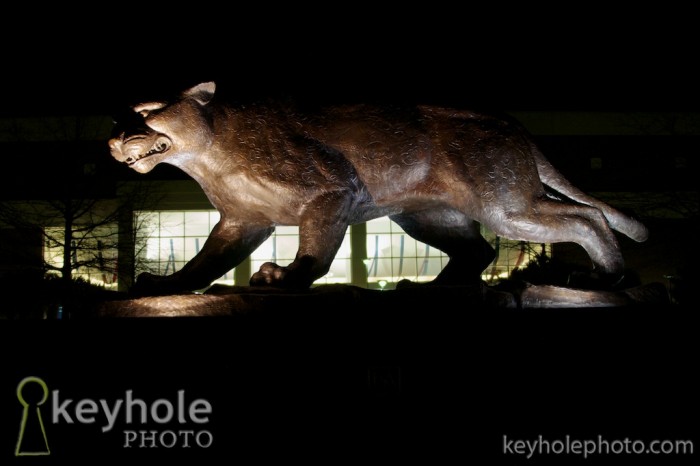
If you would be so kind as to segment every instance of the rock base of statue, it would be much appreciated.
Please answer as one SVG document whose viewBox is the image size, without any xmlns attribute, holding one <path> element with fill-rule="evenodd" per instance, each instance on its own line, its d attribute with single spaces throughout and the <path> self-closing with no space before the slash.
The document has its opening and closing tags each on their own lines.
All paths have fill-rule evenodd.
<svg viewBox="0 0 700 466">
<path fill-rule="evenodd" d="M 395 290 L 371 290 L 348 285 L 324 285 L 297 292 L 270 288 L 215 285 L 203 294 L 188 294 L 148 297 L 106 302 L 101 305 L 98 314 L 102 317 L 117 317 L 216 316 L 241 315 L 255 311 L 275 311 L 295 309 L 330 311 L 334 309 L 425 309 L 427 313 L 434 308 L 486 309 L 514 309 L 545 308 L 549 309 L 631 307 L 669 304 L 668 293 L 663 284 L 655 283 L 617 291 L 575 289 L 546 285 L 533 285 L 525 283 L 510 287 L 505 291 L 487 286 L 482 283 L 466 286 L 428 286 L 424 285 L 408 286 Z"/>
</svg>

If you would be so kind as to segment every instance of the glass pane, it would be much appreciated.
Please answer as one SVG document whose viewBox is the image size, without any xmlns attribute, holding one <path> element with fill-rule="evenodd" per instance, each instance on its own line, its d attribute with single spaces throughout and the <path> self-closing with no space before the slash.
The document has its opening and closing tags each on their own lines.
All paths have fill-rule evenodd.
<svg viewBox="0 0 700 466">
<path fill-rule="evenodd" d="M 206 237 L 185 237 L 184 240 L 184 258 L 189 261 L 200 251 L 205 241 Z"/>
<path fill-rule="evenodd" d="M 207 236 L 211 231 L 209 223 L 209 212 L 184 212 L 184 236 Z"/>
<path fill-rule="evenodd" d="M 346 259 L 336 259 L 333 263 L 328 273 L 323 277 L 314 283 L 348 283 L 350 280 L 350 260 Z"/>
<path fill-rule="evenodd" d="M 165 237 L 180 236 L 184 236 L 184 212 L 162 212 L 160 215 L 160 236 Z"/>
<path fill-rule="evenodd" d="M 160 243 L 160 259 L 166 261 L 184 260 L 184 238 L 161 238 Z"/>
<path fill-rule="evenodd" d="M 293 261 L 296 256 L 299 246 L 299 236 L 278 236 L 276 239 L 276 260 L 288 262 L 289 261 Z"/>
<path fill-rule="evenodd" d="M 351 256 L 351 245 L 350 238 L 349 234 L 346 234 L 336 255 L 336 260 L 345 259 L 349 259 Z"/>
<path fill-rule="evenodd" d="M 388 217 L 383 217 L 366 222 L 367 233 L 389 233 L 391 230 L 391 225 L 390 227 L 391 222 Z"/>
<path fill-rule="evenodd" d="M 431 257 L 419 264 L 419 268 L 423 269 L 420 277 L 425 280 L 432 280 L 439 274 L 443 267 L 443 262 L 441 258 Z"/>
<path fill-rule="evenodd" d="M 299 227 L 297 226 L 277 226 L 274 232 L 278 235 L 294 235 L 298 236 L 299 232 Z"/>
<path fill-rule="evenodd" d="M 156 237 L 146 239 L 145 256 L 148 260 L 152 260 L 156 261 L 160 260 L 160 248 L 159 246 L 160 242 L 160 238 L 156 236 Z"/>
<path fill-rule="evenodd" d="M 368 278 L 370 282 L 375 283 L 381 280 L 394 283 L 402 279 L 419 280 L 424 281 L 433 279 L 442 268 L 444 254 L 436 248 L 432 248 L 418 241 L 406 234 L 404 230 L 386 218 L 370 221 L 367 225 L 368 233 L 366 242 L 368 258 Z M 430 258 L 434 258 L 433 262 Z"/>
<path fill-rule="evenodd" d="M 269 261 L 272 259 L 273 255 L 274 246 L 272 237 L 270 237 L 257 248 L 251 255 L 251 259 L 256 260 L 263 262 Z M 257 270 L 255 267 L 253 270 Z"/>
</svg>

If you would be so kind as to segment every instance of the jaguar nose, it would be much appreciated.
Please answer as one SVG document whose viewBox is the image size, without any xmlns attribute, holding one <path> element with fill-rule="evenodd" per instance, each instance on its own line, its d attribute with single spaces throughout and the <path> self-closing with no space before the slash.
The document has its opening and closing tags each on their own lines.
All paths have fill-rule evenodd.
<svg viewBox="0 0 700 466">
<path fill-rule="evenodd" d="M 123 133 L 119 137 L 115 137 L 109 140 L 108 143 L 112 156 L 117 159 L 121 161 L 123 141 Z"/>
<path fill-rule="evenodd" d="M 114 138 L 109 141 L 109 146 L 112 152 L 117 151 L 121 148 L 122 143 L 120 139 Z"/>
</svg>

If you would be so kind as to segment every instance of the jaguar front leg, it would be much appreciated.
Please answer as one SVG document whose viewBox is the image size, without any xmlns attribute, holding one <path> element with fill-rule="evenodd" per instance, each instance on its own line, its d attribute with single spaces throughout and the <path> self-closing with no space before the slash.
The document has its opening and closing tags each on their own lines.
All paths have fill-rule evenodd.
<svg viewBox="0 0 700 466">
<path fill-rule="evenodd" d="M 314 198 L 305 205 L 301 215 L 299 227 L 300 245 L 294 261 L 286 267 L 270 262 L 264 263 L 252 277 L 250 281 L 251 286 L 268 285 L 286 288 L 308 288 L 313 282 L 327 273 L 336 254 L 342 242 L 349 223 L 349 216 L 353 203 L 354 198 L 352 192 L 344 190 L 325 193 Z"/>
<path fill-rule="evenodd" d="M 268 226 L 245 225 L 239 222 L 229 222 L 222 218 L 214 228 L 198 254 L 193 258 L 179 271 L 167 276 L 161 276 L 148 273 L 140 274 L 135 285 L 131 290 L 134 295 L 158 295 L 173 294 L 195 290 L 207 287 L 215 280 L 240 263 L 271 235 L 275 228 Z"/>
</svg>

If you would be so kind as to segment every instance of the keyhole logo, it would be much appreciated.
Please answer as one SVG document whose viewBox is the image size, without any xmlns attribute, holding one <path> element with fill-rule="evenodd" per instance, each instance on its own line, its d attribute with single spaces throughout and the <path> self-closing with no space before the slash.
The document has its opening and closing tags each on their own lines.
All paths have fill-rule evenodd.
<svg viewBox="0 0 700 466">
<path fill-rule="evenodd" d="M 41 415 L 41 406 L 47 401 L 49 392 L 47 385 L 41 378 L 30 376 L 21 380 L 17 387 L 17 397 L 23 408 L 22 416 L 17 444 L 15 452 L 15 456 L 33 456 L 50 455 L 50 451 L 43 422 Z M 35 390 L 27 390 L 27 394 L 22 393 L 26 387 L 36 386 L 37 384 L 41 390 L 42 396 L 37 400 Z"/>
</svg>

